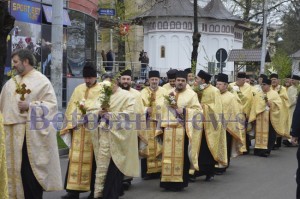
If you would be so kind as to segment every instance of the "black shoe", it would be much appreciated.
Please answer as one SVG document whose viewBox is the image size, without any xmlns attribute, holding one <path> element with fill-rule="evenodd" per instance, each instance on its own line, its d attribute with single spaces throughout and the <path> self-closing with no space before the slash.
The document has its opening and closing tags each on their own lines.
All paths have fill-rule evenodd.
<svg viewBox="0 0 300 199">
<path fill-rule="evenodd" d="M 189 182 L 193 183 L 197 180 L 196 179 L 195 175 L 189 175 Z"/>
<path fill-rule="evenodd" d="M 292 143 L 291 143 L 287 140 L 283 140 L 282 143 L 284 145 L 287 147 L 289 147 L 293 146 Z"/>
<path fill-rule="evenodd" d="M 68 192 L 68 193 L 60 198 L 64 199 L 79 199 L 79 193 Z"/>
<path fill-rule="evenodd" d="M 214 180 L 214 175 L 206 175 L 205 181 L 209 182 L 213 180 Z"/>
</svg>

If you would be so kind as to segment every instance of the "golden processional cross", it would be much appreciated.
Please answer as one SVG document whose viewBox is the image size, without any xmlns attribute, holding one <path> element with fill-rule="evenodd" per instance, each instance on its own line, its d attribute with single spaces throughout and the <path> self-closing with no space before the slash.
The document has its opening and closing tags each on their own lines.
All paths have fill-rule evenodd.
<svg viewBox="0 0 300 199">
<path fill-rule="evenodd" d="M 26 84 L 23 83 L 21 86 L 21 88 L 17 89 L 16 92 L 17 93 L 21 95 L 20 98 L 21 101 L 25 101 L 25 94 L 30 94 L 31 92 L 31 90 L 30 89 L 26 89 Z M 20 112 L 23 113 L 23 111 Z"/>
</svg>

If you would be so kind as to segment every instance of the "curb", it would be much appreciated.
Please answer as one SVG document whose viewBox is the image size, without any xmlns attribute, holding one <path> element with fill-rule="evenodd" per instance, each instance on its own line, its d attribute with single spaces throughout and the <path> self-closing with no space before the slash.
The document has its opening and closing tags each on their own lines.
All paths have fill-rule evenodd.
<svg viewBox="0 0 300 199">
<path fill-rule="evenodd" d="M 69 153 L 69 148 L 65 148 L 63 149 L 59 149 L 59 156 L 62 156 L 70 154 Z"/>
</svg>

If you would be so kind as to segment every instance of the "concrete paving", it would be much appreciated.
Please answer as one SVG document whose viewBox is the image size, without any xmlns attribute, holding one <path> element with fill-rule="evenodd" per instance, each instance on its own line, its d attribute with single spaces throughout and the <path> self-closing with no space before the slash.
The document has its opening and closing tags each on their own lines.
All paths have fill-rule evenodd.
<svg viewBox="0 0 300 199">
<path fill-rule="evenodd" d="M 296 154 L 297 148 L 291 148 L 283 147 L 280 149 L 272 152 L 271 156 L 267 158 L 252 156 L 254 155 L 246 155 L 233 159 L 230 167 L 224 175 L 220 176 L 216 176 L 214 181 L 210 182 L 205 182 L 203 177 L 199 177 L 195 183 L 190 183 L 188 187 L 183 191 L 179 192 L 169 192 L 159 188 L 159 180 L 154 180 L 144 181 L 139 178 L 134 179 L 130 190 L 125 192 L 125 195 L 120 199 L 192 199 L 196 198 L 215 199 L 292 199 L 296 198 L 295 194 L 296 190 L 295 174 L 297 166 Z M 61 191 L 59 192 L 54 192 L 44 193 L 44 199 L 58 199 L 67 192 Z M 63 177 L 65 175 L 67 164 L 67 157 L 62 157 L 61 161 Z M 87 197 L 89 193 L 83 193 L 79 198 L 83 199 Z"/>
</svg>

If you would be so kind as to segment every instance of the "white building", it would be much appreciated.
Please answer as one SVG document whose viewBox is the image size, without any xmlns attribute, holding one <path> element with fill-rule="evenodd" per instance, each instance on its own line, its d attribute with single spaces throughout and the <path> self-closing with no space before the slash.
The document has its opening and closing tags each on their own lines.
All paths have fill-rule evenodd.
<svg viewBox="0 0 300 199">
<path fill-rule="evenodd" d="M 300 50 L 290 56 L 292 59 L 292 74 L 296 75 L 300 75 Z"/>
<path fill-rule="evenodd" d="M 150 60 L 149 65 L 153 69 L 161 71 L 161 76 L 166 76 L 165 74 L 170 68 L 183 69 L 187 68 L 191 66 L 192 39 L 193 31 L 193 4 L 188 0 L 165 0 L 156 4 L 149 10 L 138 17 L 142 22 L 144 29 L 144 49 L 148 54 Z M 216 51 L 220 48 L 224 48 L 228 53 L 232 49 L 241 49 L 243 45 L 243 37 L 244 29 L 242 25 L 243 21 L 238 17 L 231 14 L 225 7 L 220 0 L 211 0 L 204 8 L 198 7 L 198 28 L 201 35 L 201 39 L 198 51 L 197 72 L 201 69 L 208 70 L 208 62 L 216 62 Z M 233 62 L 227 64 L 223 71 L 231 76 L 233 69 Z"/>
</svg>

